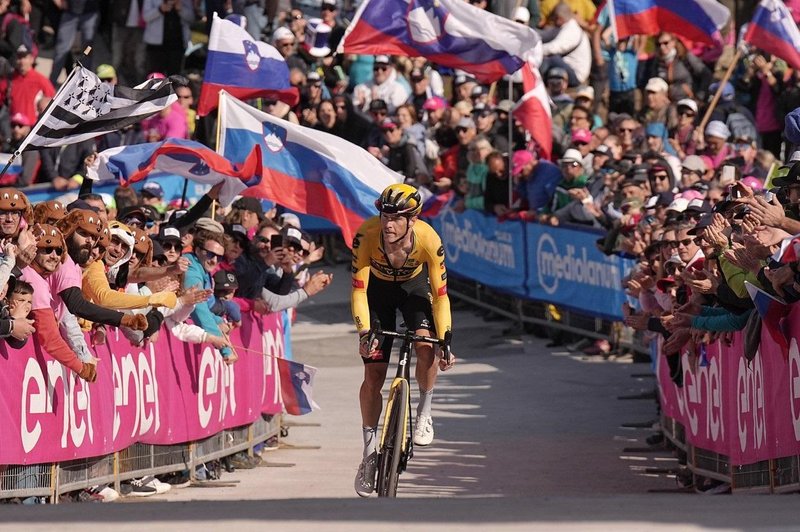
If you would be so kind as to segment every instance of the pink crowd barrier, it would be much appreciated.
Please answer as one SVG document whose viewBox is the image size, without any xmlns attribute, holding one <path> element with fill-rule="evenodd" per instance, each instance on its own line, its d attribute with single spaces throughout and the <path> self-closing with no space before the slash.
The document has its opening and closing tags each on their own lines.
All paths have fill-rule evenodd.
<svg viewBox="0 0 800 532">
<path fill-rule="evenodd" d="M 743 354 L 741 334 L 737 334 L 732 346 L 725 346 L 718 342 L 707 348 L 707 365 L 691 368 L 687 354 L 683 354 L 683 386 L 679 388 L 671 380 L 666 362 L 659 355 L 658 374 L 661 406 L 664 415 L 681 423 L 684 427 L 687 442 L 696 447 L 712 451 L 729 457 L 730 464 L 736 466 L 752 464 L 762 461 L 800 455 L 800 349 L 797 342 L 800 337 L 800 308 L 795 306 L 789 317 L 790 351 L 787 359 L 764 330 L 759 351 L 753 360 L 748 362 Z"/>
<path fill-rule="evenodd" d="M 238 363 L 228 367 L 214 348 L 207 344 L 187 344 L 179 341 L 162 328 L 157 341 L 142 348 L 133 347 L 118 330 L 110 328 L 106 344 L 96 347 L 98 377 L 96 383 L 86 383 L 43 352 L 31 339 L 23 349 L 17 350 L 0 341 L 0 427 L 0 464 L 30 464 L 55 462 L 106 455 L 137 443 L 164 445 L 200 440 L 226 429 L 251 424 L 263 414 L 274 414 L 282 412 L 276 357 L 283 357 L 284 347 L 280 313 L 256 319 L 248 314 L 243 317 L 243 325 L 232 333 L 231 340 L 239 355 Z"/>
</svg>

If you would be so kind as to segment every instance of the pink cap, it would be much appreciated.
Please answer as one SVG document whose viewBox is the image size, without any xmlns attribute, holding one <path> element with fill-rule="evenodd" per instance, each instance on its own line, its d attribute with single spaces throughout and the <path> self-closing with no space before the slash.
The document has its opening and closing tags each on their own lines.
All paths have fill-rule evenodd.
<svg viewBox="0 0 800 532">
<path fill-rule="evenodd" d="M 572 142 L 579 142 L 590 143 L 592 139 L 592 133 L 587 129 L 581 128 L 572 131 L 572 135 L 571 136 Z"/>
<path fill-rule="evenodd" d="M 742 183 L 750 188 L 754 191 L 759 191 L 763 189 L 763 183 L 757 178 L 753 176 L 746 176 L 741 181 Z"/>
<path fill-rule="evenodd" d="M 524 166 L 529 163 L 534 161 L 534 156 L 530 151 L 524 150 L 518 150 L 513 154 L 512 161 L 512 176 L 516 176 L 520 174 Z"/>
<path fill-rule="evenodd" d="M 444 109 L 448 107 L 448 103 L 444 98 L 437 96 L 432 96 L 425 101 L 423 105 L 423 109 L 428 111 L 435 110 Z"/>
<path fill-rule="evenodd" d="M 10 124 L 18 124 L 26 126 L 32 126 L 33 124 L 26 115 L 20 112 L 18 112 L 13 114 L 10 119 Z"/>
<path fill-rule="evenodd" d="M 684 198 L 690 201 L 697 199 L 703 199 L 705 195 L 701 192 L 693 189 L 689 189 L 680 193 L 676 197 Z"/>
</svg>

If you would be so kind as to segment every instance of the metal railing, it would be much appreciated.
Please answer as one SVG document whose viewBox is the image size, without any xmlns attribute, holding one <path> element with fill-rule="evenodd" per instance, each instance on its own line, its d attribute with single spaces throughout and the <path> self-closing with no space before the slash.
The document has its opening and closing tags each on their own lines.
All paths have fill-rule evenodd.
<svg viewBox="0 0 800 532">
<path fill-rule="evenodd" d="M 194 479 L 195 468 L 203 463 L 244 451 L 251 455 L 255 446 L 271 438 L 279 438 L 281 431 L 281 415 L 264 416 L 252 424 L 223 431 L 203 440 L 173 445 L 152 445 L 138 443 L 110 455 L 50 464 L 0 466 L 0 499 L 36 497 L 46 497 L 55 504 L 62 494 L 102 484 L 112 484 L 119 491 L 121 482 L 140 477 L 188 470 L 190 478 Z"/>
</svg>

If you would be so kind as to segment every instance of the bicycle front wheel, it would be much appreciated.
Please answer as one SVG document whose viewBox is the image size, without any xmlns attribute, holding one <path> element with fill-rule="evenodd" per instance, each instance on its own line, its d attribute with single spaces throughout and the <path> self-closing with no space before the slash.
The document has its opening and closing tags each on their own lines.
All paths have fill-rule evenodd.
<svg viewBox="0 0 800 532">
<path fill-rule="evenodd" d="M 377 491 L 379 497 L 396 497 L 400 471 L 400 464 L 403 451 L 403 440 L 405 433 L 410 391 L 408 382 L 404 380 L 392 389 L 391 406 L 391 411 L 388 421 L 384 427 L 386 434 L 382 437 L 383 442 L 379 457 Z"/>
</svg>

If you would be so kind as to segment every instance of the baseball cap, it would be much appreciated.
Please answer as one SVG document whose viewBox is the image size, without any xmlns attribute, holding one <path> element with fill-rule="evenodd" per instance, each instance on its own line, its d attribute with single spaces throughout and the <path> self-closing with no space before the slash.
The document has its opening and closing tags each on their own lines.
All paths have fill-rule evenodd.
<svg viewBox="0 0 800 532">
<path fill-rule="evenodd" d="M 680 213 L 684 212 L 687 208 L 690 201 L 685 198 L 675 198 L 672 202 L 667 208 L 667 211 L 672 211 Z"/>
<path fill-rule="evenodd" d="M 733 86 L 730 82 L 726 82 L 723 87 L 721 95 L 721 99 L 725 101 L 732 101 L 735 96 L 735 90 Z M 708 91 L 709 100 L 713 98 L 713 97 L 719 88 L 720 84 L 719 82 L 713 82 L 709 87 L 709 93 Z"/>
<path fill-rule="evenodd" d="M 512 107 L 513 108 L 514 104 L 515 103 L 510 100 L 506 99 L 499 101 L 496 106 L 496 110 L 501 111 L 507 113 L 511 112 Z"/>
<path fill-rule="evenodd" d="M 259 220 L 263 219 L 264 215 L 263 208 L 260 202 L 257 198 L 249 197 L 242 197 L 233 202 L 232 207 L 235 208 L 252 212 L 257 213 Z M 221 228 L 219 232 L 222 232 Z"/>
<path fill-rule="evenodd" d="M 152 181 L 148 181 L 142 188 L 142 195 L 146 194 L 150 196 L 155 198 L 162 199 L 164 195 L 164 191 L 160 184 L 156 182 Z"/>
<path fill-rule="evenodd" d="M 409 79 L 413 81 L 419 81 L 425 78 L 425 71 L 419 68 L 415 68 L 410 72 L 409 77 Z"/>
<path fill-rule="evenodd" d="M 527 8 L 523 6 L 518 6 L 514 11 L 512 19 L 517 22 L 528 24 L 531 17 L 530 12 Z"/>
<path fill-rule="evenodd" d="M 571 148 L 565 151 L 563 156 L 560 160 L 561 163 L 566 162 L 575 162 L 582 163 L 583 157 L 577 149 Z"/>
<path fill-rule="evenodd" d="M 115 68 L 109 64 L 102 64 L 97 67 L 96 74 L 101 79 L 111 79 L 116 77 L 117 75 Z"/>
<path fill-rule="evenodd" d="M 213 278 L 215 291 L 224 290 L 234 290 L 239 287 L 236 275 L 232 272 L 224 270 L 220 270 L 214 274 Z"/>
<path fill-rule="evenodd" d="M 572 142 L 575 143 L 577 142 L 590 143 L 592 139 L 592 134 L 589 130 L 584 128 L 580 128 L 573 131 L 571 137 Z"/>
<path fill-rule="evenodd" d="M 711 213 L 711 205 L 706 201 L 700 198 L 696 198 L 689 201 L 689 202 L 685 210 L 687 212 Z"/>
<path fill-rule="evenodd" d="M 705 130 L 705 135 L 713 137 L 721 138 L 726 140 L 732 135 L 726 124 L 717 120 L 715 120 L 708 123 Z"/>
<path fill-rule="evenodd" d="M 375 99 L 370 102 L 369 107 L 369 111 L 384 111 L 388 110 L 387 104 L 384 100 L 380 99 Z"/>
<path fill-rule="evenodd" d="M 295 213 L 286 212 L 280 215 L 278 223 L 282 226 L 286 226 L 288 225 L 300 229 L 301 227 L 301 223 L 300 219 Z"/>
<path fill-rule="evenodd" d="M 388 55 L 377 55 L 374 60 L 374 64 L 390 64 L 390 59 Z"/>
<path fill-rule="evenodd" d="M 473 105 L 472 114 L 475 115 L 487 116 L 493 113 L 492 107 L 482 102 L 478 102 L 474 107 Z"/>
<path fill-rule="evenodd" d="M 381 123 L 380 127 L 385 130 L 388 129 L 395 129 L 399 126 L 398 125 L 394 119 L 390 118 L 385 118 Z"/>
<path fill-rule="evenodd" d="M 322 0 L 322 4 L 321 5 L 322 9 L 327 9 L 325 8 L 331 9 L 335 9 L 337 8 L 337 4 L 336 0 Z"/>
<path fill-rule="evenodd" d="M 591 153 L 598 155 L 603 155 L 610 156 L 611 154 L 611 150 L 609 146 L 604 144 L 599 145 L 593 149 Z"/>
<path fill-rule="evenodd" d="M 516 177 L 516 176 L 520 174 L 524 166 L 529 163 L 534 161 L 534 156 L 530 151 L 524 150 L 519 150 L 514 153 L 512 159 L 512 176 Z"/>
<path fill-rule="evenodd" d="M 207 230 L 211 232 L 218 233 L 224 233 L 224 229 L 222 225 L 218 222 L 210 218 L 206 217 L 200 217 L 195 224 L 196 229 L 202 229 Z"/>
<path fill-rule="evenodd" d="M 443 98 L 439 96 L 432 96 L 425 101 L 422 107 L 425 110 L 431 111 L 434 110 L 444 109 L 448 107 L 447 101 Z"/>
<path fill-rule="evenodd" d="M 673 202 L 674 198 L 674 194 L 670 191 L 665 191 L 652 196 L 648 200 L 645 205 L 645 209 L 654 209 L 657 207 L 667 207 Z"/>
<path fill-rule="evenodd" d="M 461 128 L 474 129 L 476 128 L 475 122 L 470 118 L 468 117 L 462 117 L 457 124 L 457 127 Z"/>
<path fill-rule="evenodd" d="M 654 77 L 649 79 L 646 85 L 645 90 L 647 92 L 667 92 L 669 88 L 668 83 L 663 79 L 658 77 Z"/>
<path fill-rule="evenodd" d="M 17 124 L 25 126 L 31 126 L 33 125 L 26 115 L 20 112 L 16 112 L 11 116 L 10 121 L 11 124 Z"/>
<path fill-rule="evenodd" d="M 180 230 L 174 227 L 170 226 L 163 226 L 159 228 L 158 241 L 165 242 L 170 240 L 181 241 L 182 239 Z"/>
<path fill-rule="evenodd" d="M 284 40 L 290 40 L 294 41 L 295 37 L 294 33 L 288 28 L 284 26 L 276 28 L 272 35 L 272 41 L 276 42 Z"/>
<path fill-rule="evenodd" d="M 692 99 L 688 98 L 684 98 L 677 102 L 677 108 L 685 107 L 691 109 L 696 115 L 698 112 L 698 106 L 696 102 Z"/>
<path fill-rule="evenodd" d="M 481 85 L 477 85 L 471 89 L 471 97 L 475 98 L 483 95 L 488 94 L 488 92 L 487 88 Z"/>
<path fill-rule="evenodd" d="M 282 228 L 280 232 L 283 235 L 285 244 L 293 246 L 299 249 L 302 249 L 302 234 L 301 230 L 293 226 L 287 225 Z"/>
<path fill-rule="evenodd" d="M 32 51 L 27 45 L 23 43 L 24 44 L 20 44 L 16 50 L 16 54 L 20 56 L 24 56 L 32 53 Z"/>
<path fill-rule="evenodd" d="M 564 69 L 560 67 L 555 67 L 548 70 L 547 75 L 547 79 L 551 79 L 556 78 L 567 80 L 569 77 L 568 72 Z"/>
<path fill-rule="evenodd" d="M 476 82 L 475 78 L 465 73 L 461 73 L 455 76 L 454 83 L 455 86 L 459 86 L 469 82 Z"/>
<path fill-rule="evenodd" d="M 575 98 L 576 100 L 580 98 L 585 98 L 589 99 L 593 101 L 595 97 L 595 92 L 593 87 L 589 86 L 581 86 L 576 89 Z"/>
<path fill-rule="evenodd" d="M 701 175 L 705 173 L 708 169 L 705 163 L 701 157 L 696 155 L 688 155 L 684 160 L 682 164 L 682 168 L 695 172 Z"/>
<path fill-rule="evenodd" d="M 713 220 L 713 212 L 706 212 L 698 219 L 695 226 L 686 233 L 689 235 L 696 236 L 699 232 L 708 227 L 712 224 Z"/>
<path fill-rule="evenodd" d="M 322 79 L 320 75 L 316 70 L 312 70 L 307 74 L 306 78 L 307 82 L 320 82 Z"/>
</svg>

